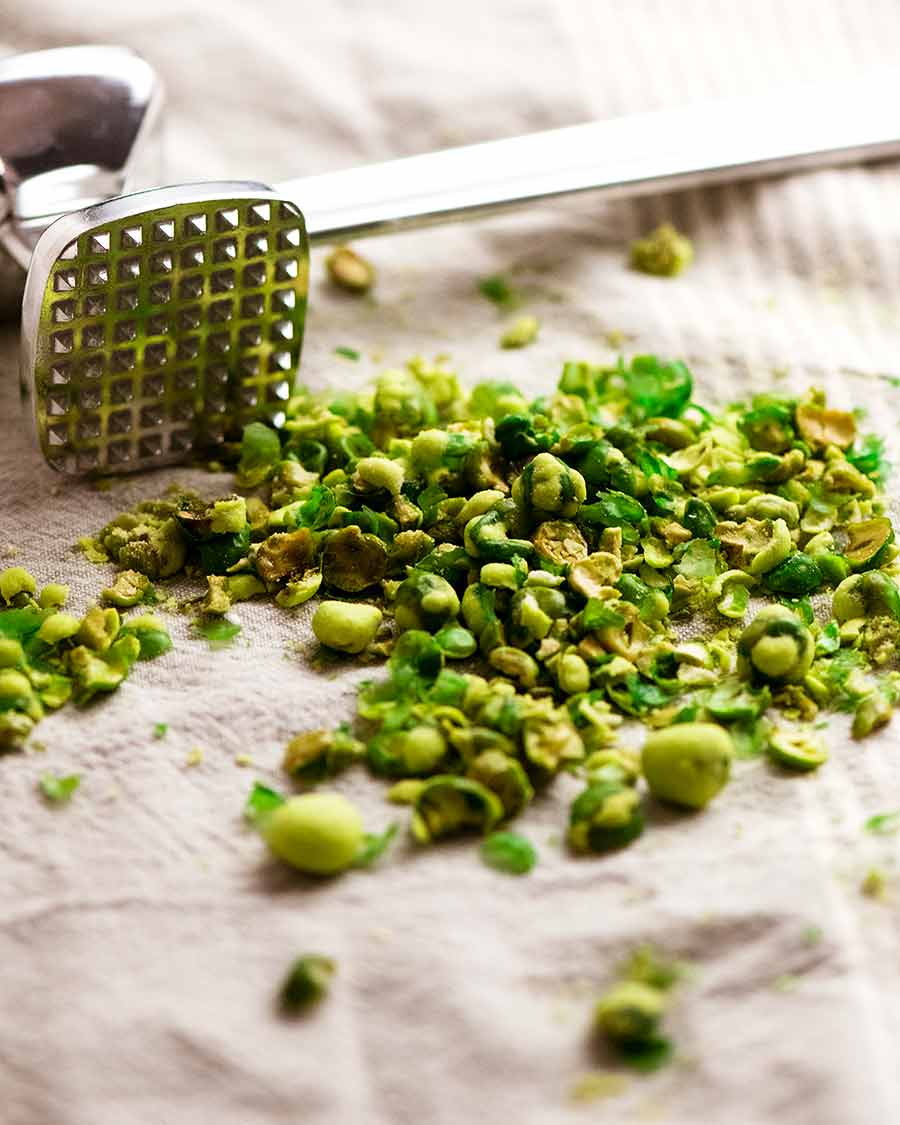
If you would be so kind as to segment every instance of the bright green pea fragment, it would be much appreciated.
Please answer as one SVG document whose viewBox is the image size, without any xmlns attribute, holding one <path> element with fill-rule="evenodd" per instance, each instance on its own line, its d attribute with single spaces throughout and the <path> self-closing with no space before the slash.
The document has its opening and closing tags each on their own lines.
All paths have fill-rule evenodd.
<svg viewBox="0 0 900 1125">
<path fill-rule="evenodd" d="M 246 801 L 243 812 L 245 819 L 257 826 L 273 811 L 284 803 L 285 799 L 281 794 L 257 781 L 254 785 Z"/>
<path fill-rule="evenodd" d="M 191 629 L 194 634 L 207 640 L 211 649 L 218 649 L 226 647 L 241 633 L 242 629 L 241 625 L 224 617 L 210 617 L 204 619 L 200 619 L 192 623 Z"/>
<path fill-rule="evenodd" d="M 316 637 L 323 645 L 341 652 L 357 654 L 365 650 L 374 639 L 382 620 L 382 614 L 378 607 L 357 603 L 326 601 L 319 604 L 312 620 L 312 628 Z"/>
<path fill-rule="evenodd" d="M 59 804 L 65 803 L 69 801 L 80 784 L 81 780 L 80 775 L 76 774 L 60 777 L 46 772 L 39 778 L 39 785 L 42 793 L 48 801 Z"/>
<path fill-rule="evenodd" d="M 687 808 L 702 809 L 725 787 L 729 778 L 734 745 L 727 730 L 712 723 L 690 722 L 651 732 L 645 740 L 641 757 L 642 771 L 652 793 L 659 798 Z"/>
<path fill-rule="evenodd" d="M 509 831 L 491 833 L 481 845 L 480 853 L 483 862 L 488 866 L 507 874 L 518 875 L 528 874 L 537 863 L 537 853 L 531 842 L 520 834 Z"/>
<path fill-rule="evenodd" d="M 808 772 L 816 769 L 828 760 L 828 751 L 820 741 L 804 731 L 782 730 L 774 730 L 769 736 L 768 751 L 770 758 L 777 764 L 786 769 L 801 772 Z"/>
<path fill-rule="evenodd" d="M 535 316 L 527 315 L 518 318 L 505 330 L 500 339 L 500 346 L 505 349 L 518 349 L 529 345 L 536 340 L 540 330 L 540 322 Z"/>
<path fill-rule="evenodd" d="M 875 835 L 892 835 L 900 830 L 900 809 L 884 813 L 876 814 L 868 818 L 864 824 L 865 830 Z"/>
<path fill-rule="evenodd" d="M 279 991 L 279 1001 L 282 1011 L 288 1015 L 295 1015 L 307 1011 L 322 1001 L 327 994 L 333 976 L 336 971 L 336 963 L 333 959 L 316 954 L 304 954 L 293 963 Z"/>
<path fill-rule="evenodd" d="M 365 834 L 360 814 L 346 798 L 337 793 L 318 792 L 289 798 L 270 810 L 259 822 L 260 832 L 273 854 L 302 872 L 324 876 L 337 874 L 352 866 L 364 848 Z"/>
<path fill-rule="evenodd" d="M 382 834 L 366 834 L 362 849 L 355 860 L 353 866 L 359 868 L 366 868 L 371 866 L 383 856 L 399 832 L 399 825 L 393 822 Z"/>
<path fill-rule="evenodd" d="M 167 723 L 159 722 L 154 725 L 153 734 L 155 739 L 161 739 L 165 737 L 168 732 L 169 727 Z"/>
</svg>

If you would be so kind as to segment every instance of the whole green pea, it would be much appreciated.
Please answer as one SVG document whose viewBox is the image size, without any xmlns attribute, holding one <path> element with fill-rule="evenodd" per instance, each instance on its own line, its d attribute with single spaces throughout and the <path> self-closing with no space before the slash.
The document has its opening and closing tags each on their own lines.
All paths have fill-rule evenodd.
<svg viewBox="0 0 900 1125">
<path fill-rule="evenodd" d="M 382 613 L 377 607 L 363 604 L 334 601 L 324 601 L 318 607 L 312 619 L 312 629 L 317 639 L 324 645 L 342 652 L 353 654 L 360 653 L 372 642 L 382 621 Z"/>
<path fill-rule="evenodd" d="M 728 782 L 734 749 L 730 734 L 719 725 L 703 722 L 676 724 L 667 728 L 651 732 L 644 743 L 641 760 L 642 771 L 650 789 L 657 798 L 690 808 L 703 808 Z"/>
<path fill-rule="evenodd" d="M 338 873 L 351 866 L 362 850 L 365 836 L 362 819 L 356 808 L 344 797 L 337 793 L 317 792 L 290 798 L 273 810 L 260 824 L 261 834 L 274 855 L 307 874 L 330 875 Z"/>
</svg>

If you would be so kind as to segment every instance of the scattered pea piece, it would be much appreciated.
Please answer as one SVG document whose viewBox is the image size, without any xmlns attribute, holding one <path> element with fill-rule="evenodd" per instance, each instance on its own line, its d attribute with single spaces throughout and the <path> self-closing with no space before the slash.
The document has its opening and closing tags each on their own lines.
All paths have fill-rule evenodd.
<svg viewBox="0 0 900 1125">
<path fill-rule="evenodd" d="M 330 253 L 324 262 L 330 279 L 336 286 L 352 293 L 361 294 L 366 292 L 373 286 L 375 279 L 375 270 L 372 264 L 348 246 L 340 246 Z"/>
<path fill-rule="evenodd" d="M 304 954 L 293 963 L 279 991 L 280 1007 L 285 1014 L 294 1015 L 307 1011 L 322 1001 L 326 996 L 337 967 L 334 959 L 316 954 Z"/>
</svg>

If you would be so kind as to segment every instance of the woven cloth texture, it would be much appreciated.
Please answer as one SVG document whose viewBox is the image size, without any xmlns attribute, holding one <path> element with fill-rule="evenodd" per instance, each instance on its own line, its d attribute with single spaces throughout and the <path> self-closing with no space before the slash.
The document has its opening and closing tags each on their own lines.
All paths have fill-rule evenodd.
<svg viewBox="0 0 900 1125">
<path fill-rule="evenodd" d="M 898 909 L 861 896 L 858 883 L 874 863 L 895 872 L 895 840 L 863 832 L 865 817 L 900 803 L 897 729 L 853 744 L 841 719 L 831 723 L 832 760 L 816 776 L 786 780 L 759 763 L 743 764 L 724 796 L 700 817 L 656 813 L 644 837 L 619 855 L 576 862 L 560 843 L 576 781 L 564 777 L 523 816 L 520 827 L 539 846 L 540 863 L 528 879 L 512 880 L 482 866 L 471 841 L 420 852 L 401 842 L 379 869 L 314 884 L 270 863 L 240 813 L 253 778 L 281 787 L 280 751 L 291 734 L 351 716 L 355 683 L 381 671 L 354 662 L 314 670 L 309 605 L 292 613 L 252 602 L 236 609 L 244 631 L 234 647 L 212 652 L 173 616 L 174 653 L 138 669 L 115 696 L 84 712 L 68 707 L 39 726 L 40 749 L 0 759 L 0 1119 L 7 1125 L 461 1125 L 562 1125 L 582 1121 L 810 1125 L 900 1122 Z M 167 180 L 227 177 L 270 180 L 795 81 L 849 75 L 898 60 L 899 5 L 837 0 L 496 0 L 485 2 L 160 0 L 0 2 L 0 47 L 8 52 L 83 42 L 127 42 L 157 65 L 167 86 Z M 375 298 L 357 300 L 329 289 L 316 251 L 302 377 L 311 388 L 356 386 L 413 355 L 449 354 L 462 379 L 507 378 L 536 393 L 552 387 L 566 358 L 613 359 L 606 334 L 622 332 L 627 350 L 684 358 L 694 369 L 701 402 L 820 384 L 843 407 L 862 407 L 897 459 L 900 350 L 900 167 L 888 163 L 606 205 L 588 196 L 481 224 L 396 236 L 364 247 L 379 271 Z M 128 505 L 178 482 L 215 496 L 230 478 L 180 469 L 125 480 L 104 491 L 53 476 L 29 445 L 16 390 L 17 329 L 0 335 L 0 553 L 40 578 L 71 583 L 71 604 L 81 612 L 111 577 L 72 548 Z M 569 1100 L 577 1076 L 608 1063 L 589 1036 L 592 1001 L 628 949 L 647 940 L 696 964 L 669 1021 L 679 1060 L 586 1107 Z M 275 1015 L 273 994 L 290 960 L 302 950 L 329 953 L 340 965 L 331 996 L 312 1019 L 288 1024 Z M 645 278 L 626 269 L 627 241 L 669 218 L 696 241 L 697 264 L 676 281 Z M 518 353 L 498 350 L 501 317 L 475 290 L 479 276 L 509 273 L 543 323 L 538 343 Z M 399 814 L 361 770 L 339 780 L 377 831 Z M 48 809 L 34 789 L 44 771 L 82 773 L 83 785 L 67 808 Z M 359 364 L 334 355 L 338 345 L 361 350 Z M 184 764 L 199 746 L 203 764 Z"/>
</svg>

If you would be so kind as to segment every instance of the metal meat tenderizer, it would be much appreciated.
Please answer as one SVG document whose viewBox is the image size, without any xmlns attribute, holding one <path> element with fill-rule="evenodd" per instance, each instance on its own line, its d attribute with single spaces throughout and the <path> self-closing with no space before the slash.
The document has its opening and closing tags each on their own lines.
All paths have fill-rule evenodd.
<svg viewBox="0 0 900 1125">
<path fill-rule="evenodd" d="M 0 155 L 5 193 L 0 242 L 28 271 L 22 310 L 22 379 L 41 451 L 52 468 L 69 474 L 119 473 L 174 463 L 211 449 L 252 419 L 279 425 L 299 366 L 308 284 L 309 246 L 492 213 L 541 199 L 590 190 L 620 197 L 900 155 L 900 76 L 891 73 L 737 101 L 709 103 L 609 120 L 291 181 L 272 188 L 253 182 L 208 182 L 120 194 L 136 181 L 139 155 L 150 146 L 161 93 L 149 65 L 122 47 L 81 47 L 39 52 L 0 63 Z"/>
</svg>

